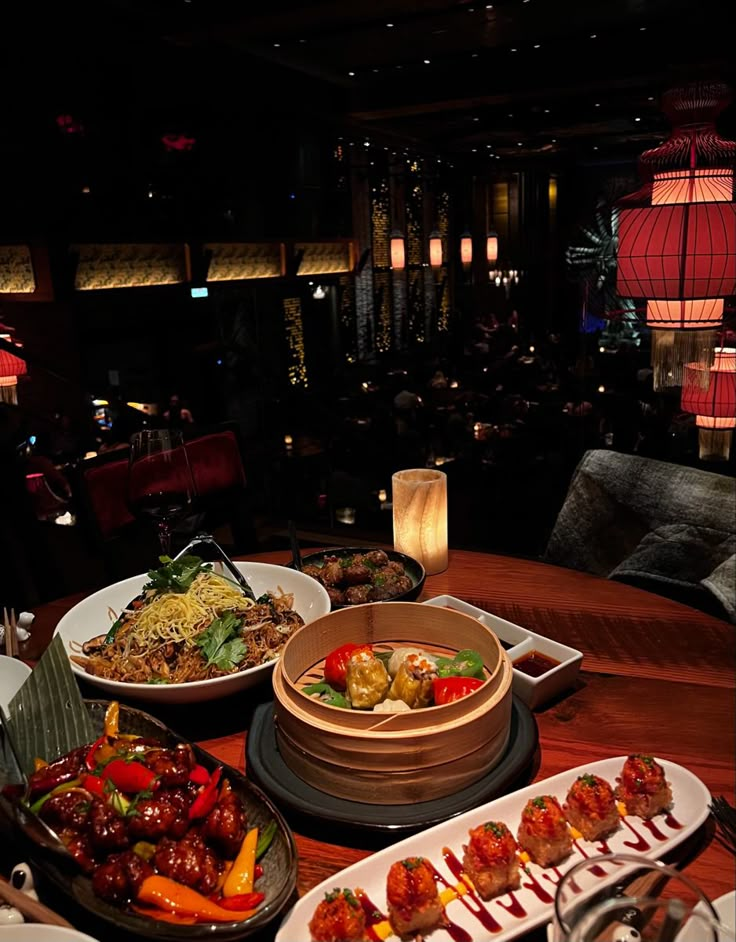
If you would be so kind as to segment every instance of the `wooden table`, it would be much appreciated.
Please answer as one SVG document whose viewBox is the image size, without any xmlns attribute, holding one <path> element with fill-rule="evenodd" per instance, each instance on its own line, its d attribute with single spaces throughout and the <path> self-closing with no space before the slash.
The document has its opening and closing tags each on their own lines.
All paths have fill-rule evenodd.
<svg viewBox="0 0 736 942">
<path fill-rule="evenodd" d="M 420 601 L 442 594 L 452 595 L 583 651 L 583 669 L 576 689 L 535 713 L 541 743 L 534 781 L 594 760 L 635 752 L 651 753 L 688 767 L 713 792 L 734 801 L 736 629 L 728 623 L 653 594 L 588 575 L 532 561 L 464 551 L 452 551 L 447 571 L 427 578 Z M 243 770 L 249 706 L 214 704 L 154 713 L 179 732 L 198 742 L 220 759 Z M 300 857 L 298 888 L 300 895 L 344 867 L 371 854 L 369 844 L 349 846 L 295 834 Z M 732 890 L 736 884 L 734 858 L 714 840 L 710 821 L 699 831 L 686 871 L 712 899 Z M 22 653 L 29 661 L 41 654 L 59 619 L 82 596 L 73 596 L 38 608 L 32 638 Z M 287 563 L 287 552 L 273 552 L 252 557 L 264 562 Z M 257 937 L 265 941 L 273 938 L 274 930 Z M 106 942 L 122 937 L 105 931 Z"/>
</svg>

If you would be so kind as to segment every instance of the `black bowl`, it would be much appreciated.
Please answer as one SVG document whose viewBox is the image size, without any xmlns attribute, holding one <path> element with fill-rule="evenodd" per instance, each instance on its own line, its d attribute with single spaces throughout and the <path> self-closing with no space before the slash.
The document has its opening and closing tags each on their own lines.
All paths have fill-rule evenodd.
<svg viewBox="0 0 736 942">
<path fill-rule="evenodd" d="M 413 601 L 418 598 L 423 588 L 426 576 L 425 568 L 417 559 L 395 550 L 385 549 L 384 551 L 390 560 L 401 563 L 407 576 L 411 579 L 412 585 L 408 590 L 383 601 L 391 602 L 398 601 Z M 381 547 L 338 547 L 302 555 L 302 566 L 323 566 L 327 557 L 343 558 L 366 553 Z M 353 607 L 349 603 L 341 604 L 332 602 L 332 610 Z"/>
</svg>

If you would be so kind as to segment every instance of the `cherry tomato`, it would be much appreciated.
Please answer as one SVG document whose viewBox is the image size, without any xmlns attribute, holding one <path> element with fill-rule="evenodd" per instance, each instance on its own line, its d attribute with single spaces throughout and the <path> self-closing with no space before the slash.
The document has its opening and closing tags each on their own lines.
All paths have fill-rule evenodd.
<svg viewBox="0 0 736 942">
<path fill-rule="evenodd" d="M 459 676 L 453 676 L 445 678 L 439 678 L 433 681 L 433 689 L 434 703 L 437 705 L 442 705 L 459 699 L 469 694 L 483 685 L 484 681 L 476 678 Z"/>
</svg>

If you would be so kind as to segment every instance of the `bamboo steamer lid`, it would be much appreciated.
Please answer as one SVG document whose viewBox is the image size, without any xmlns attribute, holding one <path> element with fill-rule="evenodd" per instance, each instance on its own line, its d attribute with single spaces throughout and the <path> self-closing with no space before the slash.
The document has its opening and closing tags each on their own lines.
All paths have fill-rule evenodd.
<svg viewBox="0 0 736 942">
<path fill-rule="evenodd" d="M 276 734 L 279 749 L 286 764 L 307 783 L 334 796 L 380 804 L 406 803 L 443 797 L 477 781 L 500 761 L 508 742 L 511 714 L 512 666 L 496 635 L 476 619 L 448 608 L 398 602 L 369 604 L 337 610 L 307 625 L 288 640 L 273 673 Z M 376 651 L 415 645 L 431 653 L 451 656 L 466 647 L 479 651 L 484 663 L 487 683 L 462 699 L 444 705 L 398 713 L 347 710 L 329 706 L 303 693 L 302 688 L 321 679 L 325 655 L 346 643 L 371 643 Z"/>
</svg>

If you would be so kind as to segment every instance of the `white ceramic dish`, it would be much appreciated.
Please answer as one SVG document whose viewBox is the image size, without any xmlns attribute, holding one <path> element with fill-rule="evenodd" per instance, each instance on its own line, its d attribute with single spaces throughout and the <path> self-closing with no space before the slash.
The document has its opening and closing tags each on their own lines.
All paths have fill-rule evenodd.
<svg viewBox="0 0 736 942">
<path fill-rule="evenodd" d="M 0 705 L 7 713 L 9 703 L 31 673 L 31 669 L 28 665 L 16 658 L 0 655 Z"/>
<path fill-rule="evenodd" d="M 559 662 L 557 666 L 539 676 L 534 677 L 514 668 L 512 690 L 531 709 L 538 707 L 572 686 L 579 672 L 583 656 L 582 652 L 515 624 L 452 596 L 443 595 L 427 600 L 424 604 L 451 608 L 475 617 L 495 633 L 506 649 L 512 663 L 534 650 Z"/>
<path fill-rule="evenodd" d="M 153 685 L 106 680 L 87 673 L 72 661 L 72 669 L 76 675 L 104 690 L 114 698 L 127 698 L 171 704 L 191 703 L 217 699 L 248 688 L 263 680 L 273 669 L 272 661 L 240 672 L 213 679 L 177 684 Z M 111 624 L 109 609 L 117 613 L 139 594 L 148 577 L 143 573 L 109 586 L 81 601 L 62 617 L 54 633 L 62 637 L 68 653 L 79 653 L 78 646 L 107 630 Z M 331 603 L 326 590 L 317 581 L 302 573 L 285 567 L 265 563 L 245 561 L 234 563 L 247 579 L 257 598 L 266 592 L 280 590 L 295 597 L 293 606 L 307 624 L 330 611 Z"/>
<path fill-rule="evenodd" d="M 730 942 L 736 934 L 736 890 L 711 901 L 719 919 L 725 928 L 727 932 L 718 932 L 718 942 Z M 676 937 L 676 942 L 703 942 L 697 924 L 691 923 L 684 928 Z M 705 909 L 702 905 L 696 908 Z"/>
<path fill-rule="evenodd" d="M 57 926 L 35 923 L 26 923 L 4 926 L 0 926 L 0 939 L 4 942 L 58 942 L 97 942 L 97 939 L 73 929 Z"/>
<path fill-rule="evenodd" d="M 399 842 L 332 876 L 303 896 L 285 918 L 276 937 L 276 942 L 306 942 L 310 937 L 308 925 L 318 903 L 335 887 L 360 888 L 379 910 L 386 914 L 386 877 L 391 864 L 409 856 L 421 856 L 430 861 L 442 880 L 454 888 L 459 883 L 447 863 L 446 849 L 460 862 L 469 829 L 490 820 L 503 821 L 516 834 L 523 806 L 530 799 L 547 793 L 563 800 L 570 786 L 578 776 L 587 772 L 601 776 L 612 784 L 622 769 L 626 755 L 586 764 L 533 784 Z M 584 859 L 601 853 L 601 844 L 578 840 L 568 860 L 558 868 L 543 869 L 535 864 L 528 864 L 528 875 L 522 874 L 521 889 L 484 903 L 467 894 L 446 903 L 447 918 L 467 933 L 474 942 L 506 942 L 548 921 L 551 917 L 556 883 L 564 870 Z M 670 815 L 657 815 L 649 826 L 639 818 L 627 818 L 607 842 L 610 852 L 632 853 L 638 844 L 640 854 L 659 858 L 693 833 L 708 816 L 710 795 L 704 784 L 688 770 L 672 762 L 658 759 L 672 788 L 673 806 Z M 448 930 L 439 927 L 431 935 L 432 942 L 449 942 L 453 937 Z M 482 910 L 498 927 L 493 929 L 486 928 L 475 913 Z M 514 899 L 523 914 L 512 911 Z M 600 879 L 610 879 L 612 875 L 603 872 Z"/>
</svg>

